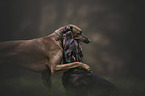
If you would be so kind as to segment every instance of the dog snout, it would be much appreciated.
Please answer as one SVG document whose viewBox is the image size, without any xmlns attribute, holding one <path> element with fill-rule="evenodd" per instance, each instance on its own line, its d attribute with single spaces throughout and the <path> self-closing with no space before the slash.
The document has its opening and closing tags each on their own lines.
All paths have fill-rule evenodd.
<svg viewBox="0 0 145 96">
<path fill-rule="evenodd" d="M 92 41 L 88 38 L 86 38 L 83 42 L 87 44 L 91 42 Z"/>
</svg>

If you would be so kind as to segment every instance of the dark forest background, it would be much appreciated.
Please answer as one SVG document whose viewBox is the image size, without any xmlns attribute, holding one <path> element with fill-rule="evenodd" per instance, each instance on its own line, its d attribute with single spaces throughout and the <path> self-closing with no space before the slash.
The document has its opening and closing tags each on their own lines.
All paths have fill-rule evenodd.
<svg viewBox="0 0 145 96">
<path fill-rule="evenodd" d="M 19 40 L 24 40 L 36 38 L 46 36 L 52 33 L 58 28 L 67 24 L 74 24 L 78 26 L 82 29 L 84 34 L 93 41 L 88 45 L 82 44 L 84 56 L 83 60 L 86 64 L 90 65 L 94 73 L 99 75 L 110 81 L 115 84 L 118 88 L 118 96 L 144 96 L 145 94 L 145 58 L 145 49 L 144 45 L 145 37 L 144 39 L 145 25 L 144 3 L 140 0 L 0 0 L 0 41 Z M 42 83 L 39 73 L 32 72 L 16 66 L 8 65 L 0 65 L 0 95 L 3 96 L 24 96 L 47 96 L 47 92 Z M 53 87 L 55 92 L 54 92 L 56 96 L 65 96 L 65 90 L 61 83 L 61 75 L 52 76 Z"/>
</svg>

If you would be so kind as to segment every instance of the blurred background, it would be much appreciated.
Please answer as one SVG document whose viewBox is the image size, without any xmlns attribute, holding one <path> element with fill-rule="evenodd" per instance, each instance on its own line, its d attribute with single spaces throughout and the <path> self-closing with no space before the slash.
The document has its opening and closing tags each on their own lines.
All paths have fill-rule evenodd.
<svg viewBox="0 0 145 96">
<path fill-rule="evenodd" d="M 137 0 L 0 0 L 0 41 L 19 40 L 24 40 L 36 38 L 46 36 L 52 33 L 58 28 L 67 24 L 74 24 L 80 27 L 85 35 L 93 41 L 89 44 L 82 44 L 84 56 L 83 61 L 87 64 L 91 66 L 93 73 L 103 77 L 116 85 L 118 89 L 118 96 L 145 96 L 145 69 L 145 49 L 144 45 L 145 37 L 144 39 L 145 25 L 144 3 L 140 0 L 136 1 Z M 47 90 L 42 83 L 40 74 L 14 66 L 4 64 L 0 66 L 0 95 L 3 96 L 24 96 L 47 96 L 48 94 Z M 53 89 L 55 96 L 65 96 L 65 90 L 61 83 L 61 75 L 52 76 Z"/>
</svg>

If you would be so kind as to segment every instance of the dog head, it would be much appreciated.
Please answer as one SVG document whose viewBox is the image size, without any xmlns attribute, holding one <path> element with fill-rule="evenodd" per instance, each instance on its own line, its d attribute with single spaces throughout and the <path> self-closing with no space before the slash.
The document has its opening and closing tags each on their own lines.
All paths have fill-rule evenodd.
<svg viewBox="0 0 145 96">
<path fill-rule="evenodd" d="M 91 42 L 91 40 L 84 35 L 83 34 L 82 30 L 78 27 L 74 25 L 70 25 L 72 24 L 68 25 L 70 28 L 71 31 L 72 29 L 74 39 L 78 40 L 82 42 L 87 43 L 87 44 Z"/>
<path fill-rule="evenodd" d="M 82 30 L 78 27 L 75 25 L 74 25 L 71 24 L 67 25 L 63 27 L 60 28 L 56 31 L 59 35 L 60 33 L 57 32 L 58 30 L 62 33 L 60 34 L 63 34 L 67 32 L 68 31 L 72 31 L 73 33 L 73 35 L 74 39 L 75 39 L 82 42 L 87 43 L 87 44 L 91 42 L 91 40 L 85 36 L 83 34 Z"/>
</svg>

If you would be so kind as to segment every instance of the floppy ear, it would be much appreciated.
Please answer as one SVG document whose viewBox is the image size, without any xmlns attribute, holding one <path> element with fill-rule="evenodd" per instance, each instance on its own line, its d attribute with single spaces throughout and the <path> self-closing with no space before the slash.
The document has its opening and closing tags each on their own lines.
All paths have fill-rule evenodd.
<svg viewBox="0 0 145 96">
<path fill-rule="evenodd" d="M 70 31 L 66 31 L 66 33 L 64 33 L 62 39 L 63 37 L 63 46 L 65 50 L 66 48 L 66 44 L 68 47 L 68 44 L 73 37 L 72 36 L 72 32 Z"/>
<path fill-rule="evenodd" d="M 72 31 L 67 31 L 66 34 L 66 38 L 69 39 L 73 39 L 73 36 Z"/>
</svg>

